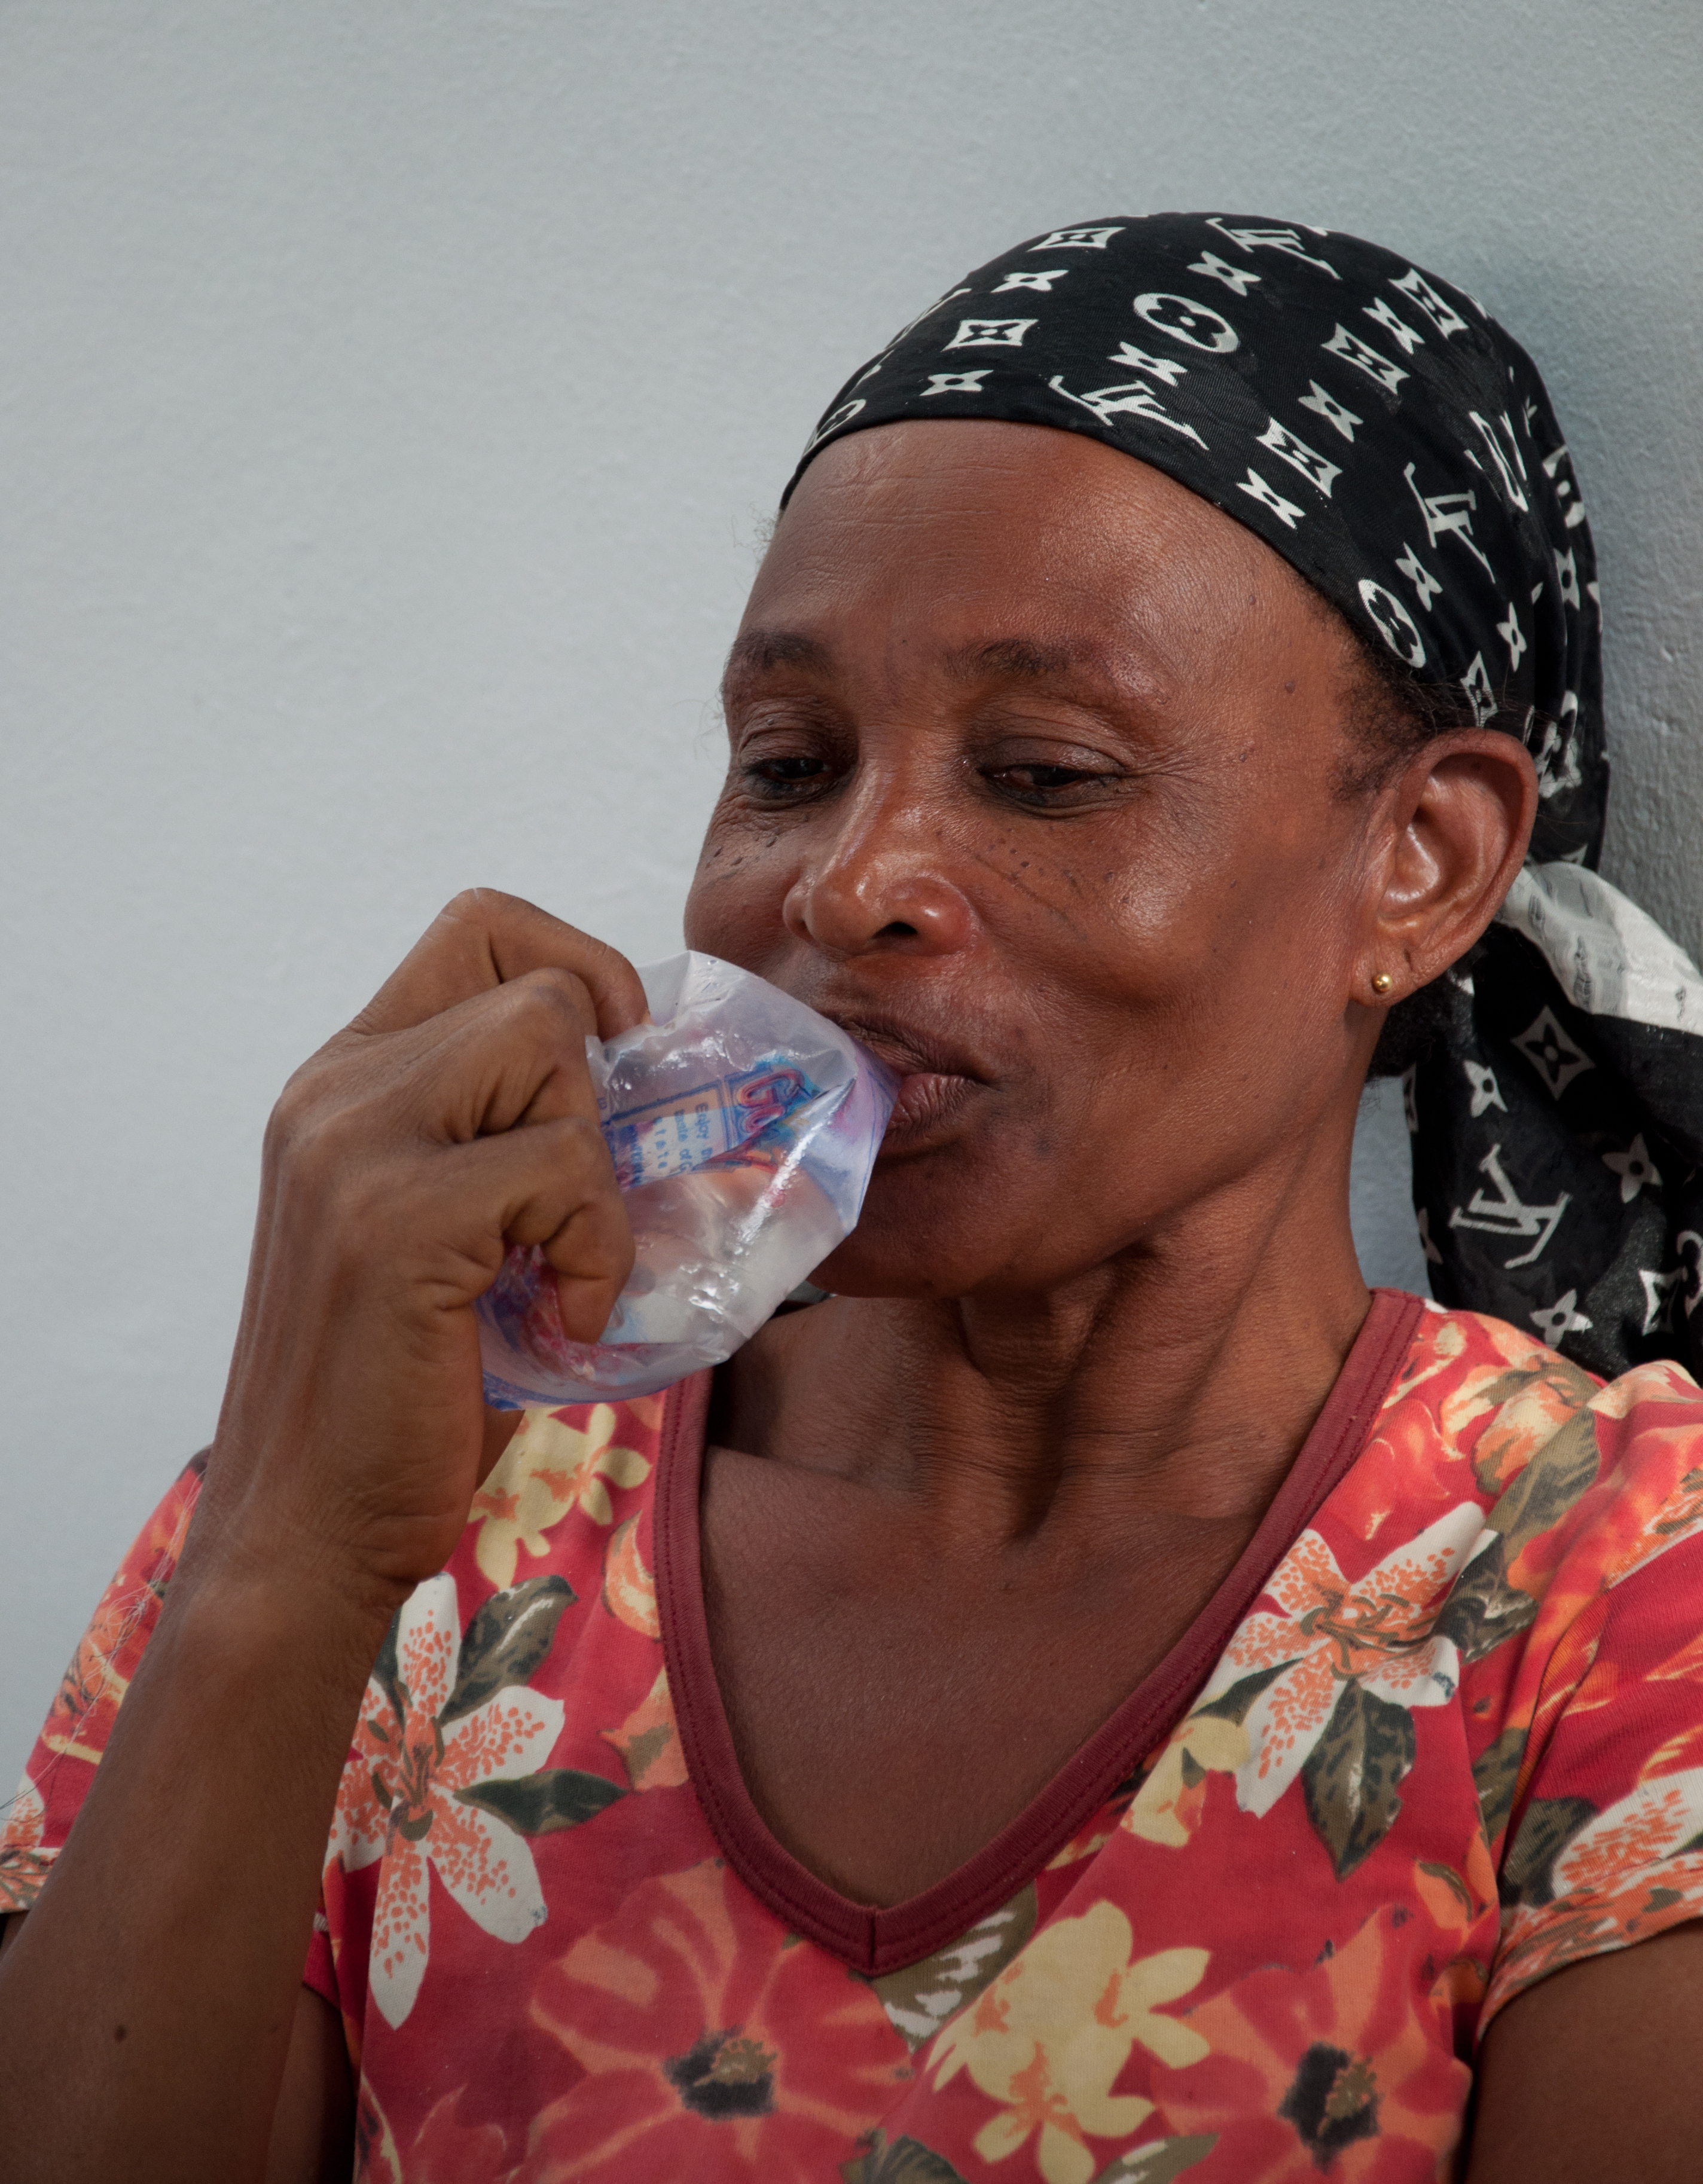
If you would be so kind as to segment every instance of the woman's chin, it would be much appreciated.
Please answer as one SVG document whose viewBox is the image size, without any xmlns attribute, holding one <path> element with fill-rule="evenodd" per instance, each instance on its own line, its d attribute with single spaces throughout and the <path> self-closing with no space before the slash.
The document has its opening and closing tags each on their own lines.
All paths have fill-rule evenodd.
<svg viewBox="0 0 1703 2184">
<path fill-rule="evenodd" d="M 840 1295 L 928 1301 L 966 1295 L 997 1273 L 1002 1254 L 997 1246 L 977 1251 L 975 1239 L 954 1235 L 951 1224 L 922 1217 L 906 1206 L 884 1207 L 877 1185 L 873 1185 L 857 1228 L 808 1278 L 814 1285 Z"/>
</svg>

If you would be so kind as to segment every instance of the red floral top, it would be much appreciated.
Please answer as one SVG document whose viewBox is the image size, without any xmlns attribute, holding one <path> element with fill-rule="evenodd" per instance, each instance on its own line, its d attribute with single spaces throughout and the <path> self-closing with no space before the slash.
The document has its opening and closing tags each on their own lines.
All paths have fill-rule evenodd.
<svg viewBox="0 0 1703 2184">
<path fill-rule="evenodd" d="M 825 2181 L 824 2184 L 1136 2184 L 1423 2179 L 1449 2173 L 1478 2039 L 1497 2008 L 1547 1972 L 1703 1914 L 1703 1398 L 1678 1366 L 1644 1365 L 1605 1387 L 1510 1326 L 1384 1292 L 1259 1536 L 1188 1635 L 1016 1823 L 955 1875 L 908 1904 L 874 1911 L 838 1897 L 768 1836 L 740 1782 L 708 1654 L 695 1532 L 707 1376 L 641 1401 L 529 1413 L 473 1506 L 456 1554 L 402 1609 L 377 1662 L 343 1774 L 305 1979 L 341 2012 L 360 2082 L 358 2176 L 376 2184 Z M 193 1465 L 168 1495 L 96 1611 L 34 1751 L 0 1858 L 0 1908 L 26 1908 L 86 1793 L 173 1568 L 199 1483 Z"/>
</svg>

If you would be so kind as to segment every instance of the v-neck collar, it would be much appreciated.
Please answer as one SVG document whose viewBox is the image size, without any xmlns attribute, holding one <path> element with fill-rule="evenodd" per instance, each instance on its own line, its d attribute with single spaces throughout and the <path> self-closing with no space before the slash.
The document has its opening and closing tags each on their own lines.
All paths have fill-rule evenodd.
<svg viewBox="0 0 1703 2184">
<path fill-rule="evenodd" d="M 662 1428 L 656 1502 L 656 1585 L 662 1646 L 686 1767 L 706 1819 L 731 1867 L 757 1897 L 793 1930 L 867 1976 L 897 1970 L 943 1947 L 1003 1904 L 1072 1839 L 1179 1719 L 1285 1554 L 1358 1457 L 1411 1340 L 1423 1303 L 1404 1292 L 1379 1290 L 1331 1394 L 1248 1546 L 1184 1635 L 1025 1808 L 980 1851 L 928 1890 L 890 1908 L 859 1904 L 828 1886 L 784 1848 L 762 1819 L 743 1780 L 712 1659 L 701 1573 L 701 1492 L 712 1374 L 706 1371 L 670 1390 Z"/>
</svg>

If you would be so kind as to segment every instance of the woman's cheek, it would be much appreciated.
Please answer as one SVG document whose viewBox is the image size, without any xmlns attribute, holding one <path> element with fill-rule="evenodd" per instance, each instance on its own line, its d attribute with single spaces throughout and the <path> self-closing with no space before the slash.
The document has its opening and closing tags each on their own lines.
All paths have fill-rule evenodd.
<svg viewBox="0 0 1703 2184">
<path fill-rule="evenodd" d="M 707 842 L 685 904 L 684 926 L 687 945 L 751 968 L 743 952 L 758 939 L 766 927 L 779 928 L 784 893 L 768 885 L 761 853 L 754 855 L 749 841 Z"/>
</svg>

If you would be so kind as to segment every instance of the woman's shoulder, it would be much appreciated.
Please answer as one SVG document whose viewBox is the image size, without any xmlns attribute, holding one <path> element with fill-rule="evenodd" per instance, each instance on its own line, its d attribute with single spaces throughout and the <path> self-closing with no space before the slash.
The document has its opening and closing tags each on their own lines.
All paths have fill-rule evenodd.
<svg viewBox="0 0 1703 2184">
<path fill-rule="evenodd" d="M 1653 1360 L 1606 1381 L 1511 1323 L 1479 1313 L 1432 1306 L 1422 1312 L 1361 1459 L 1370 1483 L 1382 1471 L 1425 1500 L 1438 1490 L 1471 1496 L 1527 1580 L 1565 1557 L 1594 1552 L 1600 1582 L 1611 1585 L 1703 1524 L 1703 1389 L 1677 1361 Z"/>
</svg>

